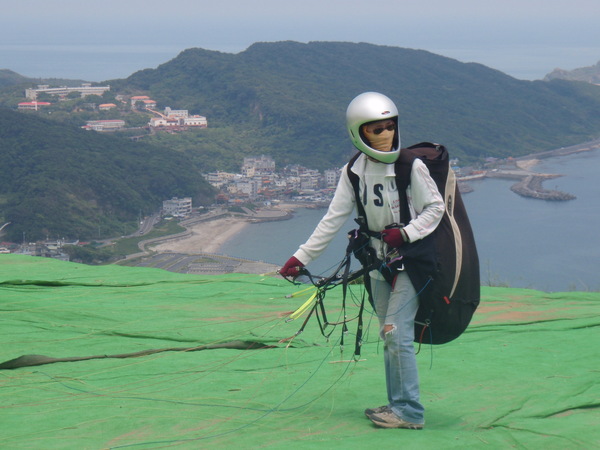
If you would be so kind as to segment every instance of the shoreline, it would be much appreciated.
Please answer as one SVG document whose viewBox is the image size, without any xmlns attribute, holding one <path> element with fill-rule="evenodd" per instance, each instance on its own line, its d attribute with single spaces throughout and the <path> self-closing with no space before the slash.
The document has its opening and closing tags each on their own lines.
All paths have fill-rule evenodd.
<svg viewBox="0 0 600 450">
<path fill-rule="evenodd" d="M 276 207 L 254 212 L 249 210 L 247 215 L 219 212 L 212 217 L 194 218 L 180 222 L 187 230 L 177 235 L 169 236 L 143 246 L 143 255 L 136 265 L 141 266 L 158 268 L 179 273 L 198 274 L 219 274 L 236 273 L 259 274 L 263 276 L 276 274 L 279 266 L 261 261 L 227 255 L 220 253 L 221 248 L 226 242 L 244 231 L 250 224 L 269 221 L 287 220 L 293 216 L 293 208 L 305 206 L 302 204 L 284 204 Z"/>
<path fill-rule="evenodd" d="M 213 219 L 207 219 L 192 221 L 187 224 L 182 223 L 188 231 L 182 236 L 164 240 L 158 243 L 148 245 L 149 250 L 159 253 L 198 254 L 219 254 L 221 247 L 233 237 L 241 233 L 252 223 L 279 220 L 286 220 L 292 218 L 294 209 L 298 208 L 311 207 L 311 204 L 286 202 L 254 212 L 246 209 L 246 214 L 222 214 Z M 541 185 L 543 179 L 552 178 L 561 175 L 542 174 L 531 171 L 543 159 L 554 156 L 561 156 L 598 149 L 600 144 L 592 145 L 586 145 L 575 146 L 549 152 L 538 153 L 518 158 L 515 164 L 517 169 L 509 177 L 522 179 L 512 189 L 516 194 L 532 197 L 542 198 L 548 200 L 567 200 L 573 197 L 567 194 L 555 191 L 548 191 L 550 198 L 538 195 L 547 192 Z M 495 177 L 490 172 L 485 177 Z M 501 174 L 494 175 L 502 178 Z"/>
<path fill-rule="evenodd" d="M 183 254 L 206 253 L 218 253 L 223 244 L 234 236 L 242 232 L 250 223 L 244 218 L 239 217 L 232 217 L 220 218 L 213 220 L 209 220 L 186 226 L 188 234 L 184 236 L 153 245 L 148 246 L 150 250 L 160 253 L 179 253 Z"/>
<path fill-rule="evenodd" d="M 222 246 L 233 237 L 241 233 L 251 224 L 272 221 L 287 220 L 293 217 L 294 208 L 306 206 L 302 204 L 283 203 L 272 207 L 254 211 L 246 210 L 246 214 L 233 214 L 225 213 L 218 215 L 214 218 L 204 218 L 197 220 L 184 221 L 180 224 L 186 228 L 186 232 L 180 236 L 168 237 L 160 242 L 148 245 L 148 249 L 160 253 L 198 254 L 203 253 L 218 254 Z"/>
<path fill-rule="evenodd" d="M 520 180 L 510 187 L 510 190 L 523 197 L 551 201 L 566 201 L 576 199 L 574 195 L 565 192 L 554 190 L 550 190 L 543 187 L 543 181 L 563 176 L 559 174 L 540 173 L 533 170 L 543 159 L 566 156 L 600 149 L 600 138 L 586 143 L 554 150 L 522 156 L 514 159 L 515 169 L 507 168 L 488 170 L 477 176 L 458 178 L 459 182 L 463 182 L 462 187 L 465 193 L 473 190 L 466 183 L 469 179 L 484 178 L 503 178 Z"/>
</svg>

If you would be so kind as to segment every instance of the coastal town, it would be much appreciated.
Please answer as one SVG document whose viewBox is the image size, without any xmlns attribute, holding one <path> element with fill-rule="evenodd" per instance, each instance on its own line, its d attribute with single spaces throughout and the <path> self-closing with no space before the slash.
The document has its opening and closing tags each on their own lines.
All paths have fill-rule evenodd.
<svg viewBox="0 0 600 450">
<path fill-rule="evenodd" d="M 118 94 L 114 96 L 117 103 L 101 103 L 87 102 L 77 107 L 96 112 L 132 113 L 140 112 L 152 115 L 145 127 L 151 134 L 160 131 L 174 132 L 185 131 L 191 128 L 204 128 L 208 127 L 207 117 L 195 114 L 190 114 L 188 110 L 177 110 L 167 106 L 162 112 L 157 110 L 157 102 L 146 95 L 133 95 L 129 96 Z M 110 86 L 94 86 L 90 83 L 84 83 L 80 86 L 74 87 L 51 87 L 47 85 L 39 85 L 35 88 L 29 88 L 25 90 L 26 101 L 18 102 L 17 109 L 21 111 L 37 111 L 50 109 L 54 102 L 59 103 L 70 100 L 92 96 L 100 97 L 110 91 Z M 119 118 L 110 118 L 106 119 L 89 120 L 81 127 L 87 130 L 102 132 L 111 132 L 124 130 L 128 128 L 126 120 Z"/>
<path fill-rule="evenodd" d="M 226 220 L 234 215 L 246 223 L 289 219 L 294 207 L 325 208 L 332 198 L 341 174 L 341 167 L 332 168 L 322 171 L 297 165 L 289 165 L 279 169 L 274 159 L 267 155 L 245 156 L 238 173 L 219 171 L 203 174 L 206 181 L 216 189 L 215 203 L 209 207 L 195 208 L 190 197 L 164 199 L 162 207 L 152 218 L 171 218 L 178 221 L 187 231 L 177 236 L 171 236 L 150 242 L 160 251 L 172 250 L 174 242 L 194 235 L 194 227 L 219 224 L 222 230 L 228 227 L 232 233 L 240 230 Z M 505 159 L 489 158 L 476 167 L 461 166 L 459 159 L 451 159 L 450 164 L 457 177 L 460 192 L 467 193 L 471 191 L 470 181 L 488 178 L 504 178 L 516 180 L 510 189 L 520 196 L 551 201 L 564 201 L 574 199 L 573 194 L 544 188 L 543 183 L 561 175 L 533 172 L 533 167 L 544 158 L 594 150 L 600 148 L 600 139 L 584 144 L 552 150 L 522 157 Z M 159 111 L 156 102 L 148 96 L 142 95 L 123 96 L 118 94 L 115 98 L 120 105 L 113 103 L 89 105 L 99 111 L 110 111 L 125 107 L 129 111 L 145 112 L 151 115 L 146 127 L 151 133 L 163 131 L 170 132 L 186 131 L 191 127 L 207 128 L 208 124 L 207 117 L 191 114 L 186 110 L 173 109 L 168 106 Z M 84 98 L 91 95 L 101 96 L 110 90 L 110 86 L 95 86 L 87 83 L 77 87 L 52 88 L 43 85 L 25 91 L 28 102 L 19 103 L 18 109 L 36 111 L 51 106 L 51 102 L 39 100 L 40 95 L 45 99 L 56 98 L 58 102 L 78 96 Z M 64 239 L 48 239 L 44 242 L 0 245 L 0 253 L 13 252 L 68 260 L 68 255 L 61 249 L 67 245 L 82 245 L 78 240 Z M 112 132 L 124 129 L 127 125 L 123 119 L 104 119 L 100 120 L 89 120 L 81 128 L 99 132 Z M 152 230 L 152 221 L 147 219 L 132 236 L 121 236 L 121 238 L 142 237 Z M 203 242 L 201 246 L 204 252 L 213 252 L 219 249 L 217 244 Z M 140 254 L 146 254 L 146 241 L 139 244 Z M 164 241 L 171 244 L 160 247 Z"/>
<path fill-rule="evenodd" d="M 270 204 L 282 201 L 300 201 L 326 205 L 331 199 L 340 175 L 340 168 L 329 169 L 322 172 L 296 165 L 286 167 L 281 171 L 276 171 L 275 162 L 271 157 L 263 155 L 258 157 L 245 157 L 240 173 L 215 172 L 204 175 L 208 182 L 219 190 L 216 203 L 227 204 L 239 204 L 249 201 Z M 572 194 L 544 188 L 543 182 L 562 175 L 539 173 L 532 170 L 541 159 L 600 149 L 600 139 L 586 143 L 521 157 L 503 159 L 489 158 L 479 167 L 461 167 L 459 159 L 451 159 L 450 164 L 457 177 L 459 188 L 463 194 L 472 191 L 469 181 L 491 178 L 499 178 L 512 179 L 516 181 L 511 190 L 520 196 L 551 201 L 562 201 L 574 199 Z"/>
<path fill-rule="evenodd" d="M 266 155 L 246 157 L 238 174 L 220 171 L 204 174 L 205 179 L 219 192 L 215 200 L 216 204 L 238 205 L 247 202 L 259 202 L 267 204 L 283 201 L 305 201 L 323 205 L 328 203 L 339 180 L 340 168 L 332 168 L 322 172 L 297 165 L 287 166 L 280 170 L 276 169 L 274 160 Z M 464 167 L 457 158 L 449 161 L 459 181 L 459 188 L 464 194 L 470 190 L 469 181 L 484 178 L 502 178 L 515 179 L 516 183 L 510 188 L 517 194 L 527 197 L 552 201 L 562 201 L 574 199 L 572 194 L 543 188 L 543 182 L 561 175 L 536 173 L 530 170 L 539 159 L 595 149 L 600 147 L 600 139 L 588 143 L 516 158 L 509 157 L 505 159 L 489 158 L 476 167 Z M 124 110 L 147 113 L 151 116 L 145 127 L 150 133 L 186 131 L 190 128 L 208 128 L 208 121 L 205 116 L 190 114 L 188 110 L 173 109 L 168 106 L 159 112 L 156 101 L 145 95 L 126 95 L 116 94 L 115 99 L 121 106 L 114 103 L 92 104 L 87 106 L 98 111 Z M 38 98 L 55 99 L 59 102 L 78 97 L 101 96 L 110 91 L 110 86 L 94 86 L 89 82 L 76 87 L 53 87 L 42 85 L 24 90 L 27 101 L 18 104 L 18 110 L 37 110 L 49 107 L 53 104 Z M 110 119 L 88 120 L 81 128 L 101 132 L 112 132 L 126 129 L 127 125 L 124 119 Z M 131 139 L 137 139 L 143 136 L 135 136 Z"/>
<path fill-rule="evenodd" d="M 293 217 L 294 208 L 326 208 L 333 194 L 340 175 L 340 168 L 332 169 L 321 172 L 295 165 L 286 167 L 278 171 L 274 160 L 266 155 L 245 157 L 239 173 L 218 172 L 206 174 L 204 178 L 218 190 L 215 204 L 209 207 L 194 207 L 191 197 L 165 199 L 159 211 L 141 222 L 139 230 L 130 235 L 106 241 L 109 243 L 119 239 L 137 239 L 139 252 L 126 255 L 126 259 L 141 258 L 141 265 L 149 264 L 149 257 L 157 267 L 170 268 L 173 258 L 189 260 L 186 254 L 193 253 L 213 255 L 201 264 L 197 258 L 190 259 L 191 266 L 179 262 L 176 267 L 189 273 L 226 273 L 232 271 L 266 271 L 266 264 L 216 254 L 223 243 L 229 238 L 242 231 L 246 224 L 260 222 L 286 220 Z M 554 201 L 573 200 L 573 194 L 545 189 L 541 183 L 561 175 L 538 173 L 531 170 L 541 159 L 600 149 L 600 139 L 588 143 L 508 160 L 489 160 L 483 169 L 460 168 L 456 159 L 451 162 L 457 175 L 461 192 L 467 193 L 472 189 L 468 181 L 490 178 L 513 178 L 516 182 L 511 188 L 515 193 L 526 197 Z M 63 246 L 87 244 L 78 240 L 64 239 L 48 239 L 42 242 L 15 244 L 11 247 L 5 242 L 0 248 L 0 253 L 17 253 L 68 260 L 68 256 L 63 250 Z M 164 218 L 178 221 L 185 231 L 177 234 L 147 240 L 144 236 L 152 231 L 154 224 Z"/>
<path fill-rule="evenodd" d="M 240 173 L 217 172 L 205 174 L 205 179 L 219 191 L 215 202 L 219 204 L 240 204 L 248 201 L 253 202 L 259 201 L 267 204 L 284 200 L 289 200 L 312 202 L 316 204 L 329 202 L 332 196 L 340 176 L 340 168 L 329 169 L 323 172 L 298 165 L 285 166 L 282 170 L 277 170 L 275 161 L 269 156 L 262 155 L 244 158 Z"/>
</svg>

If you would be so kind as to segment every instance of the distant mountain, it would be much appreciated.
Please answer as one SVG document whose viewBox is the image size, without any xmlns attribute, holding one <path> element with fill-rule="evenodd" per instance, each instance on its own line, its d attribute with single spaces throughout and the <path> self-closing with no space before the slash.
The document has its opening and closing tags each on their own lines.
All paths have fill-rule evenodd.
<svg viewBox="0 0 600 450">
<path fill-rule="evenodd" d="M 196 205 L 212 203 L 214 193 L 188 158 L 176 152 L 145 144 L 132 142 L 123 138 L 92 132 L 28 114 L 0 109 L 0 161 L 2 169 L 0 180 L 0 223 L 12 222 L 5 229 L 6 239 L 16 242 L 37 240 L 48 236 L 52 238 L 64 237 L 88 240 L 114 236 L 134 231 L 139 215 L 154 213 L 161 207 L 163 200 L 176 196 L 192 196 Z"/>
<path fill-rule="evenodd" d="M 0 69 L 0 88 L 17 85 L 28 84 L 46 84 L 60 86 L 80 86 L 84 80 L 79 80 L 55 78 L 50 78 L 46 79 L 42 78 L 30 78 L 19 74 L 9 69 Z"/>
<path fill-rule="evenodd" d="M 30 79 L 19 74 L 11 70 L 5 69 L 0 69 L 0 88 L 1 88 L 18 84 L 28 82 Z"/>
<path fill-rule="evenodd" d="M 600 60 L 596 65 L 587 67 L 579 68 L 569 71 L 558 68 L 553 70 L 553 71 L 545 76 L 544 80 L 548 81 L 558 79 L 574 81 L 581 81 L 600 85 Z"/>
<path fill-rule="evenodd" d="M 352 43 L 310 42 L 255 43 L 244 52 L 233 54 L 191 48 L 157 68 L 138 71 L 126 79 L 107 81 L 113 94 L 149 94 L 161 108 L 168 106 L 207 116 L 210 128 L 177 134 L 158 133 L 143 139 L 149 143 L 134 143 L 120 137 L 88 132 L 68 123 L 69 113 L 61 111 L 62 122 L 0 108 L 0 156 L 3 172 L 0 182 L 0 224 L 12 222 L 4 231 L 15 241 L 61 236 L 88 239 L 110 236 L 132 230 L 139 215 L 157 210 L 162 200 L 175 196 L 193 196 L 195 204 L 211 202 L 213 191 L 199 173 L 217 170 L 239 171 L 244 156 L 270 154 L 280 167 L 293 163 L 321 169 L 343 165 L 354 152 L 345 129 L 345 110 L 352 97 L 372 89 L 388 95 L 398 104 L 403 145 L 427 140 L 444 143 L 452 155 L 467 163 L 488 156 L 516 156 L 579 143 L 600 135 L 600 86 L 563 80 L 525 82 L 478 64 L 468 64 L 420 50 Z M 24 77 L 7 70 L 0 71 L 7 98 L 3 103 L 15 106 Z"/>
<path fill-rule="evenodd" d="M 192 135 L 178 137 L 177 145 L 194 159 L 204 170 L 237 169 L 244 154 L 271 154 L 279 164 L 298 163 L 311 167 L 324 168 L 343 164 L 353 152 L 346 134 L 344 116 L 347 105 L 355 95 L 368 90 L 380 91 L 391 97 L 399 106 L 402 143 L 407 145 L 426 140 L 445 143 L 452 155 L 468 162 L 488 156 L 516 156 L 581 142 L 600 134 L 600 87 L 559 80 L 548 82 L 519 80 L 479 64 L 461 62 L 424 51 L 359 43 L 314 42 L 306 44 L 292 42 L 256 43 L 237 55 L 194 48 L 186 50 L 170 61 L 154 69 L 142 70 L 123 80 L 107 81 L 115 92 L 146 93 L 163 105 L 186 109 L 208 117 L 210 129 L 197 142 Z"/>
</svg>

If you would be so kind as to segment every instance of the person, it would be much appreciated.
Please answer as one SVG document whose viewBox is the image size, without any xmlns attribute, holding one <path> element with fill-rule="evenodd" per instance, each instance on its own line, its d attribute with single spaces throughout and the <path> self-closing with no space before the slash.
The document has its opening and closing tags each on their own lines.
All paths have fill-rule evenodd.
<svg viewBox="0 0 600 450">
<path fill-rule="evenodd" d="M 389 250 L 422 239 L 434 231 L 444 214 L 444 202 L 425 164 L 417 158 L 412 165 L 407 195 L 411 216 L 409 224 L 400 225 L 400 204 L 395 179 L 395 163 L 401 152 L 397 107 L 388 96 L 375 92 L 364 92 L 350 102 L 346 112 L 347 127 L 352 143 L 361 152 L 350 170 L 359 177 L 360 198 L 356 198 L 345 164 L 333 198 L 326 213 L 313 232 L 278 272 L 285 277 L 296 277 L 302 268 L 318 258 L 355 209 L 357 200 L 362 202 L 371 235 L 370 244 L 381 260 Z M 405 271 L 399 271 L 390 284 L 378 270 L 369 273 L 371 293 L 380 328 L 380 336 L 384 343 L 384 361 L 387 392 L 387 405 L 366 409 L 365 414 L 377 427 L 419 429 L 424 427 L 424 407 L 420 401 L 419 382 L 414 345 L 414 320 L 419 306 L 417 293 Z"/>
</svg>

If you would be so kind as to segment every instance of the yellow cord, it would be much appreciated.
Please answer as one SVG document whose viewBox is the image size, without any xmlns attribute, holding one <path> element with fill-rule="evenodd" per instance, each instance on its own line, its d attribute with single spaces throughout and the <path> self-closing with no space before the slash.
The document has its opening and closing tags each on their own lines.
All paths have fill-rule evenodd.
<svg viewBox="0 0 600 450">
<path fill-rule="evenodd" d="M 314 286 L 310 286 L 306 288 L 298 291 L 292 294 L 286 295 L 286 298 L 293 298 L 305 293 L 313 289 L 318 289 Z"/>
<path fill-rule="evenodd" d="M 319 290 L 315 289 L 315 292 L 310 296 L 308 300 L 295 311 L 290 315 L 288 320 L 294 320 L 299 317 L 311 307 L 317 297 L 318 291 Z"/>
</svg>

